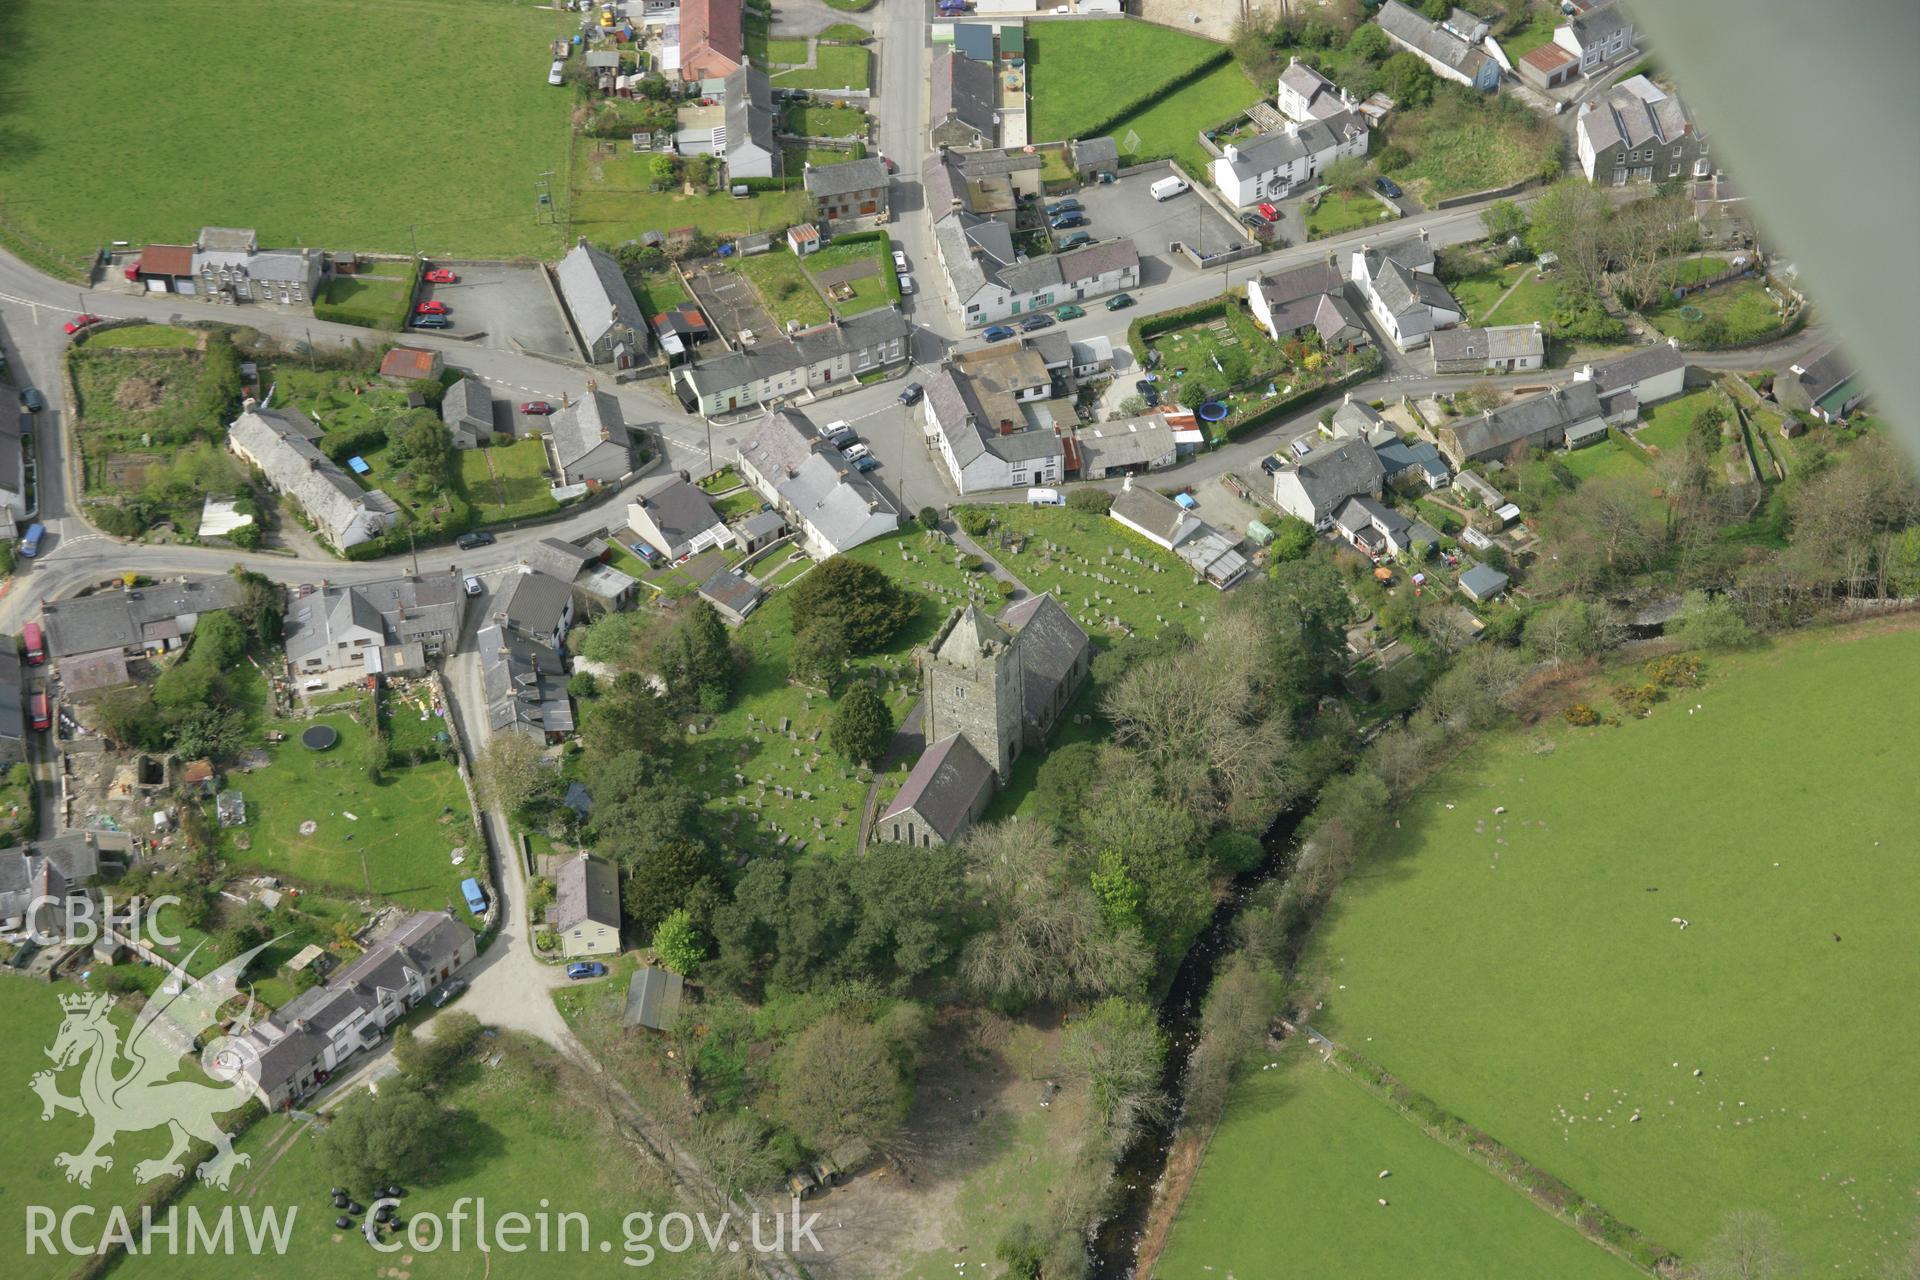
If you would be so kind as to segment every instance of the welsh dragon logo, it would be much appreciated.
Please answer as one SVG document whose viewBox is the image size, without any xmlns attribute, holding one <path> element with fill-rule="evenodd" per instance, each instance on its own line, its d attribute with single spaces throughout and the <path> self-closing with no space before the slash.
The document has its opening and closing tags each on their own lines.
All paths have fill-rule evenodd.
<svg viewBox="0 0 1920 1280">
<path fill-rule="evenodd" d="M 89 1188 L 96 1170 L 111 1170 L 114 1158 L 106 1152 L 119 1135 L 166 1127 L 173 1143 L 162 1157 L 140 1161 L 133 1169 L 139 1183 L 185 1172 L 181 1159 L 195 1138 L 212 1145 L 215 1153 L 195 1170 L 201 1179 L 224 1190 L 235 1168 L 249 1164 L 250 1156 L 236 1152 L 216 1118 L 253 1098 L 258 1074 L 258 1050 L 239 1036 L 217 1036 L 200 1053 L 200 1062 L 215 1084 L 177 1077 L 200 1035 L 217 1024 L 219 1008 L 239 991 L 239 977 L 267 942 L 198 979 L 174 977 L 138 1012 L 124 1044 L 110 1014 L 116 999 L 101 992 L 61 996 L 65 1017 L 47 1054 L 54 1067 L 34 1074 L 30 1085 L 43 1101 L 42 1121 L 63 1109 L 93 1120 L 92 1140 L 80 1151 L 54 1157 L 69 1181 Z M 80 1072 L 77 1096 L 59 1093 L 57 1076 L 77 1066 Z"/>
</svg>

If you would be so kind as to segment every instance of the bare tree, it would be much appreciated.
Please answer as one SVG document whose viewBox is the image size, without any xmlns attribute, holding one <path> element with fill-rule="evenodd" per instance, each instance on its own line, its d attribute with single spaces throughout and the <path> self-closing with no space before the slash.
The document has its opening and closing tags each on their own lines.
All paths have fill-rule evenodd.
<svg viewBox="0 0 1920 1280">
<path fill-rule="evenodd" d="M 1696 1265 L 1696 1271 L 1702 1280 L 1778 1280 L 1799 1271 L 1799 1263 L 1787 1249 L 1783 1233 L 1771 1215 L 1755 1210 L 1733 1210 L 1724 1215 L 1721 1231 L 1706 1244 Z"/>
<path fill-rule="evenodd" d="M 491 737 L 478 759 L 477 779 L 482 800 L 487 806 L 511 813 L 523 808 L 543 784 L 545 768 L 542 749 L 529 736 L 519 733 L 499 733 Z"/>
</svg>

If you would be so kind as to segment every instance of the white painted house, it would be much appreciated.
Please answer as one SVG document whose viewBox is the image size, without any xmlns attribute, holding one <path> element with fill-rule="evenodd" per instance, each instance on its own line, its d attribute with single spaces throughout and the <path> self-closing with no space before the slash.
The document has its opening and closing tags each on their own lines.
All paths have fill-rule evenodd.
<svg viewBox="0 0 1920 1280">
<path fill-rule="evenodd" d="M 1363 245 L 1352 257 L 1352 277 L 1371 315 L 1392 342 L 1403 352 L 1427 345 L 1433 332 L 1463 322 L 1464 309 L 1434 274 L 1434 253 L 1424 231 L 1420 238 L 1379 249 Z"/>
<path fill-rule="evenodd" d="M 1370 133 L 1363 117 L 1346 112 L 1338 116 L 1301 122 L 1295 120 L 1243 143 L 1228 143 L 1210 167 L 1214 184 L 1231 203 L 1241 207 L 1285 198 L 1312 182 L 1330 165 L 1343 156 L 1364 157 L 1368 152 Z"/>
</svg>

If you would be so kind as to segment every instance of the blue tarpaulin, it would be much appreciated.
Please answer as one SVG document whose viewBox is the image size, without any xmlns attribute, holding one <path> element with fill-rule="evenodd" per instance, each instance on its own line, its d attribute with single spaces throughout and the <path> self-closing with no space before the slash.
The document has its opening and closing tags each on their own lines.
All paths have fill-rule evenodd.
<svg viewBox="0 0 1920 1280">
<path fill-rule="evenodd" d="M 364 475 L 370 473 L 370 467 L 362 457 L 356 455 L 348 459 L 348 465 L 355 474 Z"/>
</svg>

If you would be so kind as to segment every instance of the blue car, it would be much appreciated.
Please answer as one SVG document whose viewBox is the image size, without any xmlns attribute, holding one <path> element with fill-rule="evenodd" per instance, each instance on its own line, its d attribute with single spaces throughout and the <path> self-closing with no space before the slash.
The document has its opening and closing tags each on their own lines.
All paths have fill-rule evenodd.
<svg viewBox="0 0 1920 1280">
<path fill-rule="evenodd" d="M 643 561 L 649 563 L 653 562 L 657 554 L 649 544 L 638 541 L 629 544 L 629 549 Z"/>
<path fill-rule="evenodd" d="M 878 466 L 879 462 L 870 452 L 853 461 L 852 466 L 856 472 L 864 473 L 870 471 Z"/>
<path fill-rule="evenodd" d="M 1036 313 L 1023 322 L 1022 327 L 1024 331 L 1031 332 L 1052 326 L 1056 321 L 1053 315 L 1046 313 Z"/>
<path fill-rule="evenodd" d="M 1004 325 L 993 325 L 985 329 L 982 336 L 987 342 L 996 342 L 1006 340 L 1015 337 L 1015 331 L 1012 327 Z"/>
<path fill-rule="evenodd" d="M 1049 224 L 1050 228 L 1056 231 L 1084 227 L 1089 225 L 1088 220 L 1080 214 L 1069 212 L 1052 218 Z"/>
<path fill-rule="evenodd" d="M 605 976 L 608 971 L 606 964 L 596 961 L 577 961 L 566 965 L 566 976 L 572 980 L 581 980 Z"/>
</svg>

